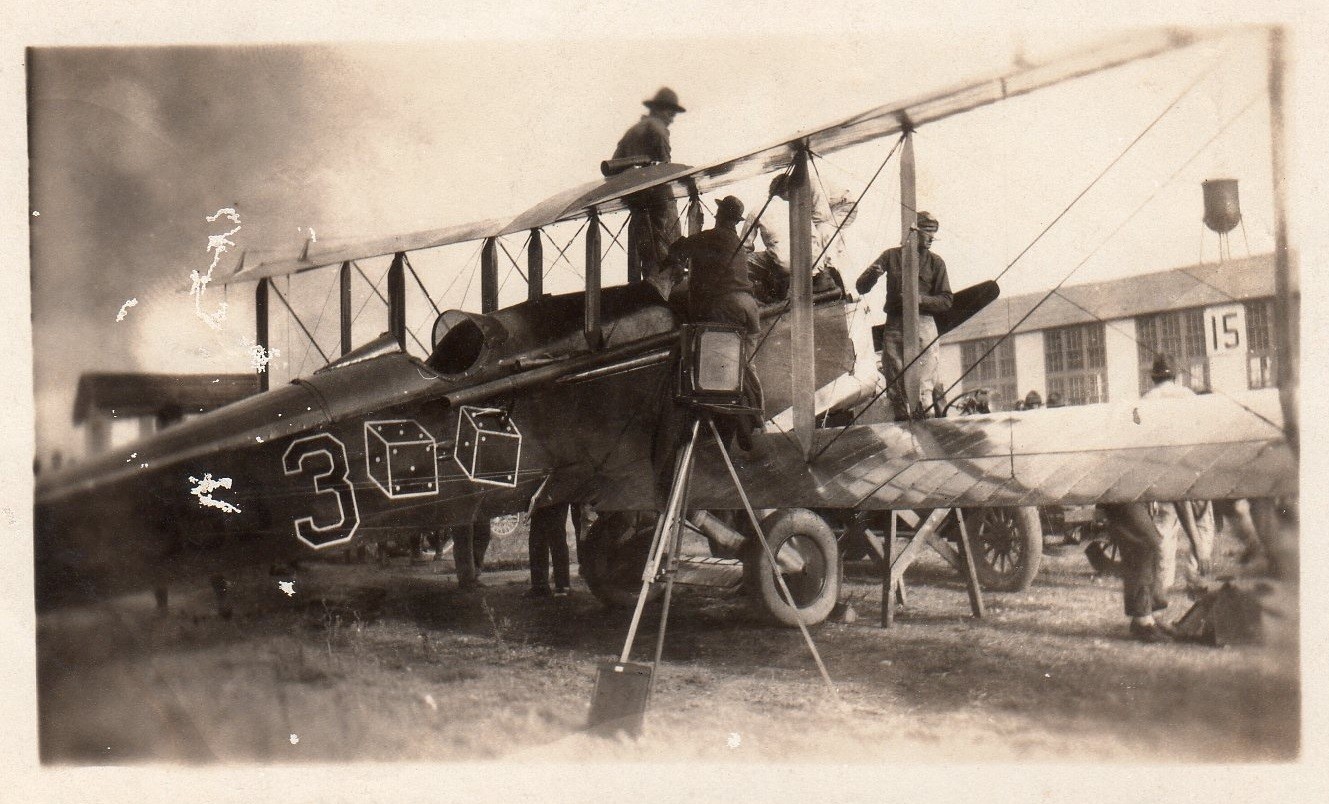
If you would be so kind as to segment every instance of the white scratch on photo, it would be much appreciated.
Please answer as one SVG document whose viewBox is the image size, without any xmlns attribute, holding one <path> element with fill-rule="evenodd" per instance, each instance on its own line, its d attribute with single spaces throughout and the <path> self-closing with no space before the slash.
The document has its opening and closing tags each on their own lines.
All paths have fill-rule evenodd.
<svg viewBox="0 0 1329 804">
<path fill-rule="evenodd" d="M 279 590 L 283 592 L 289 597 L 293 597 L 295 593 L 294 586 L 294 581 L 278 581 Z"/>
<path fill-rule="evenodd" d="M 739 748 L 741 744 L 741 737 L 737 732 L 729 734 L 726 743 L 728 748 L 733 749 Z"/>
<path fill-rule="evenodd" d="M 210 494 L 219 489 L 231 489 L 233 480 L 228 477 L 214 479 L 211 473 L 205 473 L 201 480 L 192 476 L 188 477 L 190 482 L 196 484 L 190 493 L 198 498 L 201 506 L 217 508 L 226 513 L 238 513 L 242 510 L 231 503 L 213 498 Z"/>
<path fill-rule="evenodd" d="M 115 319 L 117 323 L 121 322 L 126 318 L 128 309 L 138 305 L 138 301 L 136 297 L 124 302 L 120 308 Z"/>
<path fill-rule="evenodd" d="M 207 222 L 215 222 L 225 215 L 235 226 L 226 232 L 208 236 L 207 250 L 212 253 L 211 262 L 205 275 L 196 270 L 190 272 L 191 285 L 190 294 L 195 298 L 195 313 L 213 329 L 221 329 L 221 323 L 226 317 L 228 304 L 224 301 L 220 302 L 214 312 L 210 313 L 203 311 L 202 300 L 208 284 L 212 281 L 212 275 L 223 254 L 236 245 L 230 238 L 242 228 L 239 215 L 233 208 L 222 208 L 212 215 L 206 216 Z"/>
<path fill-rule="evenodd" d="M 296 745 L 299 741 L 299 736 L 293 733 L 289 735 L 289 740 L 292 745 Z"/>
<path fill-rule="evenodd" d="M 254 344 L 247 347 L 252 366 L 256 372 L 261 373 L 265 372 L 268 365 L 271 361 L 280 354 L 280 350 L 275 348 L 267 349 L 258 344 Z"/>
</svg>

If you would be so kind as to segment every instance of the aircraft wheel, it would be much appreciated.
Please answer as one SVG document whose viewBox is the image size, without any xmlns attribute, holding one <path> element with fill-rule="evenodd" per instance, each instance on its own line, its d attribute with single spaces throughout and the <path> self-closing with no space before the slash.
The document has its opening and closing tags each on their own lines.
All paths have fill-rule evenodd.
<svg viewBox="0 0 1329 804">
<path fill-rule="evenodd" d="M 771 551 L 783 568 L 781 572 L 793 598 L 792 606 L 782 594 L 770 561 L 759 540 L 754 537 L 745 543 L 744 567 L 746 588 L 757 604 L 779 622 L 789 626 L 819 624 L 828 617 L 839 598 L 841 582 L 841 566 L 838 545 L 833 531 L 821 517 L 806 509 L 782 509 L 768 516 L 762 524 Z M 787 569 L 786 562 L 799 565 L 796 570 Z"/>
<path fill-rule="evenodd" d="M 1037 507 L 972 509 L 965 512 L 968 535 L 975 548 L 977 573 L 980 584 L 987 590 L 1005 592 L 1025 591 L 1031 585 L 1039 570 L 1042 556 L 1042 531 Z"/>
<path fill-rule="evenodd" d="M 610 512 L 599 516 L 588 528 L 584 539 L 578 547 L 579 571 L 593 595 L 608 608 L 626 608 L 635 605 L 642 586 L 641 575 L 648 559 L 657 516 L 655 512 Z M 653 587 L 649 594 L 652 600 L 660 591 L 658 587 Z"/>
</svg>

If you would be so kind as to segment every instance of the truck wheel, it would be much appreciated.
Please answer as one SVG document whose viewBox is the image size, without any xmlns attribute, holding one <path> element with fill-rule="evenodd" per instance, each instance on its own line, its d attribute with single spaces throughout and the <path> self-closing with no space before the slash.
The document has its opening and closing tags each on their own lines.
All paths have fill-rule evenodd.
<svg viewBox="0 0 1329 804">
<path fill-rule="evenodd" d="M 987 591 L 1016 592 L 1028 589 L 1039 571 L 1042 555 L 1042 531 L 1037 508 L 1033 507 L 972 509 L 965 512 L 968 534 L 976 554 L 976 566 L 979 582 Z"/>
<path fill-rule="evenodd" d="M 612 512 L 601 515 L 587 530 L 584 539 L 578 547 L 579 572 L 592 594 L 608 608 L 626 608 L 634 605 L 641 590 L 641 576 L 648 559 L 657 516 L 655 512 Z M 658 587 L 652 587 L 650 600 L 659 593 Z"/>
<path fill-rule="evenodd" d="M 523 525 L 528 525 L 527 517 L 524 511 L 513 514 L 494 517 L 490 519 L 491 536 L 500 537 L 509 537 Z"/>
<path fill-rule="evenodd" d="M 783 595 L 770 561 L 759 540 L 753 537 L 745 544 L 744 567 L 746 588 L 756 603 L 779 622 L 789 626 L 819 624 L 828 617 L 839 598 L 841 582 L 841 565 L 837 541 L 829 525 L 813 512 L 805 509 L 781 509 L 767 517 L 762 525 L 772 554 L 776 556 L 793 601 L 792 606 Z"/>
</svg>

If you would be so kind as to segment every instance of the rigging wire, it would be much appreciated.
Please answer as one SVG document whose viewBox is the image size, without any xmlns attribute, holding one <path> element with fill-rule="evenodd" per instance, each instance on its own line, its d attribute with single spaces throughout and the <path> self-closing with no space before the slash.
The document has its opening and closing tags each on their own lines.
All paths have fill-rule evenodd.
<svg viewBox="0 0 1329 804">
<path fill-rule="evenodd" d="M 1214 72 L 1225 60 L 1235 46 L 1230 46 L 1203 70 L 1198 73 L 1181 91 L 1174 100 L 1159 113 L 1119 154 L 1100 171 L 1098 175 L 1050 222 L 1039 233 L 992 281 L 998 281 L 1022 258 L 1123 158 L 1169 113 L 1197 86 Z"/>
<path fill-rule="evenodd" d="M 356 260 L 350 262 L 365 282 L 370 285 L 373 294 L 386 303 L 386 299 L 378 290 L 377 284 L 383 281 L 387 274 L 386 270 L 377 282 L 372 282 Z M 360 316 L 373 296 L 366 296 L 356 313 L 352 319 L 352 324 L 358 321 Z"/>
<path fill-rule="evenodd" d="M 496 241 L 503 252 L 525 281 L 530 281 L 525 271 L 522 270 L 518 262 L 508 250 L 500 237 Z M 521 247 L 517 250 L 525 252 L 528 246 L 532 235 L 529 231 Z"/>
<path fill-rule="evenodd" d="M 904 141 L 906 135 L 902 134 L 888 153 L 867 184 L 857 197 L 842 221 L 838 224 L 832 236 L 832 240 L 854 216 L 863 198 L 879 177 L 886 166 Z M 772 325 L 759 341 L 748 361 L 749 365 L 765 343 L 766 339 L 773 330 L 775 325 L 790 310 L 787 302 L 785 307 L 777 316 Z M 814 265 L 822 259 L 831 244 L 825 243 L 820 255 L 813 261 Z M 757 217 L 757 222 L 764 212 L 772 197 L 768 196 L 766 203 Z M 785 174 L 787 177 L 792 171 L 792 164 Z M 809 150 L 809 162 L 815 154 Z"/>
<path fill-rule="evenodd" d="M 313 326 L 313 331 L 317 333 L 331 299 L 335 285 L 329 284 L 329 290 L 320 313 Z M 299 377 L 312 350 L 312 346 L 307 346 L 302 357 L 295 373 Z"/>
<path fill-rule="evenodd" d="M 323 358 L 326 363 L 331 361 L 318 345 L 316 341 L 304 324 L 295 313 L 287 299 L 274 284 L 272 289 L 289 314 L 287 321 L 287 345 L 289 349 L 289 320 L 293 318 L 311 344 L 319 353 Z M 288 280 L 287 292 L 289 293 L 290 288 Z"/>
<path fill-rule="evenodd" d="M 1045 302 L 1132 219 L 1166 186 L 1170 183 L 1222 134 L 1256 103 L 1258 96 L 1251 99 L 1202 145 L 1164 182 L 1103 241 L 1051 289 L 1004 334 L 995 340 L 991 346 L 944 391 L 943 397 L 948 397 L 951 391 Z M 906 364 L 898 375 L 887 383 L 849 423 L 854 424 L 893 385 L 902 384 L 905 374 L 941 337 L 940 332 Z M 1013 267 L 1034 244 L 1083 197 L 1089 188 L 1085 188 L 1057 217 L 1053 222 L 1043 229 L 1027 247 L 998 275 L 998 279 Z M 1213 64 L 1189 84 L 1184 92 L 1170 103 L 1149 125 L 1146 131 L 1151 128 L 1206 76 L 1215 68 Z M 1143 131 L 1107 167 L 1114 165 L 1133 147 L 1142 139 Z M 834 437 L 812 458 L 819 457 L 843 434 L 843 430 Z M 1106 172 L 1106 168 L 1090 184 L 1098 182 Z"/>
<path fill-rule="evenodd" d="M 448 296 L 459 279 L 464 275 L 471 275 L 475 269 L 473 265 L 477 263 L 480 252 L 484 247 L 485 239 L 481 239 L 469 258 L 463 264 L 463 269 L 455 273 L 453 279 L 441 294 L 440 298 L 444 298 Z M 464 295 L 462 300 L 464 304 Z"/>
<path fill-rule="evenodd" d="M 425 354 L 428 355 L 430 351 L 424 345 L 411 329 L 407 329 L 406 331 Z M 378 289 L 377 282 L 370 287 L 376 296 L 386 304 L 390 306 L 389 302 Z M 352 264 L 365 280 L 366 282 L 370 281 L 356 261 L 352 261 Z M 365 302 L 363 302 L 360 309 L 362 313 L 371 297 L 366 297 Z M 387 276 L 388 271 L 385 271 L 384 277 L 380 277 L 379 283 Z M 352 322 L 359 319 L 359 312 Z"/>
<path fill-rule="evenodd" d="M 589 216 L 584 218 L 581 226 L 563 248 L 558 250 L 558 253 L 551 263 L 550 268 L 557 266 L 561 258 L 567 264 L 568 270 L 584 281 L 584 275 L 576 271 L 570 260 L 565 257 L 566 252 L 576 241 L 589 222 Z M 546 232 L 546 236 L 554 243 L 552 236 Z"/>
<path fill-rule="evenodd" d="M 406 267 L 415 280 L 423 295 L 433 309 L 436 316 L 441 314 L 441 311 L 426 288 L 420 277 L 411 263 L 408 254 L 402 251 L 403 260 Z"/>
<path fill-rule="evenodd" d="M 483 248 L 483 241 L 481 241 L 481 245 L 463 265 L 462 270 L 458 271 L 454 277 L 453 281 L 444 292 L 443 296 L 446 296 L 459 278 L 464 274 L 473 276 L 475 269 L 471 264 L 475 262 L 481 248 Z M 427 326 L 432 326 L 434 320 L 428 320 L 414 328 L 412 332 L 416 337 L 417 342 L 421 341 L 418 336 L 420 330 Z M 438 315 L 441 315 L 441 311 L 438 306 L 434 304 L 432 298 L 428 298 L 436 313 L 435 321 Z M 422 292 L 424 289 L 423 284 L 421 284 Z"/>
<path fill-rule="evenodd" d="M 625 216 L 623 222 L 616 233 L 612 234 L 610 243 L 605 248 L 605 252 L 601 255 L 602 259 L 608 255 L 613 246 L 617 245 L 626 255 L 627 251 L 625 246 L 619 242 L 619 238 L 630 221 L 630 216 Z M 601 221 L 601 225 L 605 233 L 609 233 L 609 229 Z"/>
<path fill-rule="evenodd" d="M 990 348 L 953 383 L 944 391 L 943 396 L 949 396 L 951 391 L 1004 341 L 1048 299 L 1055 294 L 1088 314 L 1101 323 L 1107 323 L 1095 313 L 1083 307 L 1059 292 L 1062 286 L 1108 243 L 1166 187 L 1172 184 L 1188 166 L 1259 100 L 1258 96 L 1249 101 L 1203 144 L 1138 206 L 1082 260 L 1051 289 L 1004 334 L 993 343 Z M 1216 395 L 1222 396 L 1271 426 L 1276 426 L 1274 422 L 1221 390 L 1213 390 Z M 1184 270 L 1188 276 L 1236 301 L 1232 296 Z M 1130 337 L 1132 341 L 1139 347 L 1140 343 L 1136 337 Z"/>
</svg>

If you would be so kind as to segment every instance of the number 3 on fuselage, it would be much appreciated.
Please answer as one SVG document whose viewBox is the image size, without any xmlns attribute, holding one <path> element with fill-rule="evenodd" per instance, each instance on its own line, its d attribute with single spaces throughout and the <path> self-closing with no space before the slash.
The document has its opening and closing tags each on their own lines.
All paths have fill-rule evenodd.
<svg viewBox="0 0 1329 804">
<path fill-rule="evenodd" d="M 317 524 L 313 515 L 301 517 L 294 520 L 295 535 L 303 543 L 314 549 L 323 549 L 350 541 L 359 524 L 358 507 L 353 487 L 349 478 L 349 467 L 345 446 L 340 440 L 326 432 L 298 439 L 291 444 L 283 455 L 283 468 L 285 475 L 311 475 L 314 495 L 333 495 L 341 515 L 337 521 Z"/>
</svg>

